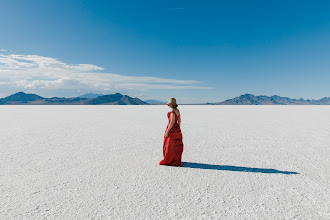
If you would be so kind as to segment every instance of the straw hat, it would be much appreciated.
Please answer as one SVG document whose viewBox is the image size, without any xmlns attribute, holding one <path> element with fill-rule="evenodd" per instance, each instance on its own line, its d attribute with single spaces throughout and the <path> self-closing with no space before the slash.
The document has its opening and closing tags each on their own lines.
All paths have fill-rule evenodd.
<svg viewBox="0 0 330 220">
<path fill-rule="evenodd" d="M 176 99 L 174 98 L 169 98 L 168 104 L 167 102 L 166 105 L 172 104 L 172 106 L 177 107 L 178 105 L 176 103 Z"/>
</svg>

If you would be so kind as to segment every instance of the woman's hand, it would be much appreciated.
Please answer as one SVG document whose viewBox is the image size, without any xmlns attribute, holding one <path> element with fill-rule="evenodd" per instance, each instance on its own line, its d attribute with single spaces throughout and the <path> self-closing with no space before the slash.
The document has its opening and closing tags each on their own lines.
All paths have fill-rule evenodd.
<svg viewBox="0 0 330 220">
<path fill-rule="evenodd" d="M 167 133 L 166 131 L 165 136 L 168 137 L 168 132 Z"/>
</svg>

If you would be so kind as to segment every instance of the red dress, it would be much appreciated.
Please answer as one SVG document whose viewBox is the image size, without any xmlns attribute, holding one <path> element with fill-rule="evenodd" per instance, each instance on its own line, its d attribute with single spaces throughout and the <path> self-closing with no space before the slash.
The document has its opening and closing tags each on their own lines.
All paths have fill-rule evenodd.
<svg viewBox="0 0 330 220">
<path fill-rule="evenodd" d="M 178 117 L 174 111 L 172 111 L 167 113 L 168 120 L 168 124 L 165 131 L 166 134 L 166 132 L 169 126 L 171 120 L 170 117 L 171 112 L 173 112 L 175 116 L 175 121 L 169 133 L 167 138 L 164 133 L 163 152 L 164 159 L 159 162 L 159 165 L 180 166 L 181 166 L 181 158 L 183 150 L 182 134 L 181 131 L 180 127 L 177 121 L 178 121 Z"/>
</svg>

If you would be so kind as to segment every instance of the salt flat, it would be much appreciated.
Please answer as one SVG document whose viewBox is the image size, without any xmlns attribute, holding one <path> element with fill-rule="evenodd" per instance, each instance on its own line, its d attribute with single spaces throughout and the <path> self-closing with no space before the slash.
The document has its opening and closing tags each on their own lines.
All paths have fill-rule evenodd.
<svg viewBox="0 0 330 220">
<path fill-rule="evenodd" d="M 0 219 L 256 219 L 330 219 L 330 106 L 197 106 L 191 105 L 179 106 L 182 118 L 182 129 L 184 148 L 182 159 L 183 167 L 158 166 L 158 162 L 162 159 L 163 137 L 167 123 L 166 113 L 171 109 L 165 106 L 0 106 Z"/>
</svg>

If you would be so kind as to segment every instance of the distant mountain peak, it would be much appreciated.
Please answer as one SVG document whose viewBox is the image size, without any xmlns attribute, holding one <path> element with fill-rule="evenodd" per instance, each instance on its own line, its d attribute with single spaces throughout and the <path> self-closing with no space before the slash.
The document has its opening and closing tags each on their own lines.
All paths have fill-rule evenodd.
<svg viewBox="0 0 330 220">
<path fill-rule="evenodd" d="M 97 104 L 107 104 L 130 105 L 134 105 L 149 104 L 137 98 L 133 98 L 129 96 L 125 95 L 123 95 L 120 93 L 114 93 L 116 94 L 112 94 L 100 96 L 91 100 L 86 103 L 88 104 L 92 104 L 96 105 Z"/>
<path fill-rule="evenodd" d="M 19 92 L 18 92 L 14 94 L 4 98 L 1 100 L 6 102 L 13 101 L 35 101 L 37 100 L 44 99 L 43 97 L 33 94 L 31 94 L 25 93 L 21 91 Z"/>
</svg>

